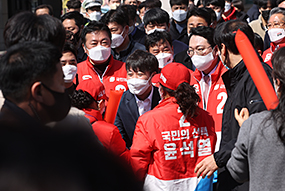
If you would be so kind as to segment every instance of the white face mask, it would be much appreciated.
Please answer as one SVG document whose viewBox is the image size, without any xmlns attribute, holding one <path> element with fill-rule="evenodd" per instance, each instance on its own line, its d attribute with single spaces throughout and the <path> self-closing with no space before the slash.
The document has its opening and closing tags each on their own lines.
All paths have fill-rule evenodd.
<svg viewBox="0 0 285 191">
<path fill-rule="evenodd" d="M 231 3 L 225 2 L 225 7 L 224 5 L 225 11 L 225 12 L 229 11 L 231 8 Z"/>
<path fill-rule="evenodd" d="M 184 10 L 183 10 L 177 9 L 179 10 L 174 10 L 176 11 L 172 12 L 173 16 L 173 19 L 177 21 L 178 22 L 184 21 L 185 20 L 187 16 L 187 12 Z"/>
<path fill-rule="evenodd" d="M 158 59 L 159 67 L 160 68 L 162 68 L 173 61 L 173 55 L 169 53 L 160 53 L 156 55 L 157 61 Z"/>
<path fill-rule="evenodd" d="M 93 11 L 95 12 L 90 13 L 89 15 L 89 19 L 92 21 L 99 21 L 101 18 L 101 12 Z"/>
<path fill-rule="evenodd" d="M 166 29 L 157 28 L 147 31 L 146 32 L 148 35 L 155 32 L 156 31 L 160 31 L 161 32 L 166 31 Z"/>
<path fill-rule="evenodd" d="M 128 34 L 130 34 L 134 31 L 135 27 L 133 26 L 129 26 L 129 30 Z"/>
<path fill-rule="evenodd" d="M 99 64 L 102 63 L 103 63 L 110 57 L 111 53 L 111 49 L 110 47 L 106 47 L 99 45 L 90 49 L 85 48 L 89 51 L 89 52 L 88 56 L 92 59 L 91 60 Z"/>
<path fill-rule="evenodd" d="M 219 12 L 215 11 L 216 17 L 217 17 L 217 21 L 219 21 L 221 17 L 221 12 Z"/>
<path fill-rule="evenodd" d="M 210 52 L 210 53 L 204 56 L 202 56 L 196 55 L 196 54 L 191 57 L 192 62 L 195 67 L 200 71 L 204 71 L 208 69 L 211 65 L 215 58 L 214 57 L 212 52 Z"/>
<path fill-rule="evenodd" d="M 120 7 L 120 3 L 116 3 L 109 5 L 109 6 L 111 10 L 116 10 L 119 5 Z"/>
<path fill-rule="evenodd" d="M 281 28 L 273 28 L 269 30 L 268 33 L 269 37 L 272 43 L 273 42 L 277 43 L 282 40 L 283 40 L 283 39 L 285 36 L 285 30 Z"/>
<path fill-rule="evenodd" d="M 77 71 L 77 67 L 73 65 L 66 65 L 62 67 L 62 68 L 64 75 L 64 82 L 67 83 L 71 83 L 74 79 L 76 75 Z"/>
<path fill-rule="evenodd" d="M 151 78 L 151 77 L 147 80 L 145 80 L 137 78 L 132 78 L 127 80 L 127 84 L 130 92 L 133 94 L 137 95 L 141 95 L 150 87 L 151 83 L 149 83 L 149 82 Z"/>
<path fill-rule="evenodd" d="M 125 29 L 125 27 L 122 32 L 120 33 L 122 34 L 112 34 L 112 41 L 111 48 L 116 48 L 120 46 L 124 41 L 125 38 L 121 35 L 124 33 Z"/>
</svg>

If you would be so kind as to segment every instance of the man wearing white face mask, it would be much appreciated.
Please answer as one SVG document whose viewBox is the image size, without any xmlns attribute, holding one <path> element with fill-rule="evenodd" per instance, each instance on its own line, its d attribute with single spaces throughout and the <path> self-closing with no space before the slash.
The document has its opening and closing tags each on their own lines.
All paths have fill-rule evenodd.
<svg viewBox="0 0 285 191">
<path fill-rule="evenodd" d="M 109 28 L 112 34 L 112 42 L 111 46 L 112 50 L 111 52 L 115 59 L 120 61 L 125 62 L 128 56 L 136 50 L 138 49 L 142 50 L 146 50 L 145 49 L 144 45 L 138 43 L 133 41 L 129 36 L 128 31 L 129 33 L 129 28 L 128 24 L 129 19 L 127 13 L 125 13 L 122 9 L 118 8 L 117 10 L 112 10 L 108 12 L 103 16 L 102 20 Z"/>
<path fill-rule="evenodd" d="M 149 10 L 145 13 L 144 21 L 143 19 L 145 31 L 148 35 L 156 31 L 164 31 L 169 33 L 170 31 L 169 15 L 165 10 L 158 8 L 154 8 Z M 184 43 L 178 40 L 171 38 L 174 52 L 174 55 L 178 53 L 188 49 L 188 36 L 186 36 L 187 40 L 187 44 Z"/>
<path fill-rule="evenodd" d="M 218 151 L 221 138 L 221 132 L 222 120 L 223 108 L 227 98 L 227 93 L 221 76 L 227 71 L 226 69 L 220 61 L 218 54 L 218 47 L 214 44 L 213 37 L 214 33 L 214 29 L 209 27 L 201 26 L 192 29 L 192 33 L 190 37 L 188 55 L 191 57 L 193 64 L 196 68 L 196 69 L 191 76 L 191 85 L 195 86 L 197 94 L 201 97 L 201 101 L 199 106 L 210 113 L 213 117 L 215 122 L 215 129 L 217 136 L 216 151 Z"/>
<path fill-rule="evenodd" d="M 284 26 L 285 20 L 285 9 L 280 7 L 276 7 L 271 10 L 270 15 L 268 22 L 268 34 L 271 42 L 270 44 L 270 48 L 264 51 L 262 57 L 265 63 L 267 63 L 272 68 L 271 58 L 274 52 L 278 49 L 285 46 L 285 24 Z"/>
<path fill-rule="evenodd" d="M 146 36 L 145 32 L 139 29 L 136 25 L 138 15 L 137 15 L 135 6 L 133 5 L 122 5 L 118 7 L 118 9 L 122 9 L 124 12 L 128 14 L 129 20 L 128 19 L 129 27 L 129 31 L 128 33 L 130 38 L 132 38 L 132 40 L 139 43 L 143 45 L 145 40 L 145 36 Z"/>
<path fill-rule="evenodd" d="M 187 15 L 189 0 L 170 0 L 171 9 L 172 13 L 172 20 L 170 23 L 170 32 L 172 39 L 175 39 L 185 43 L 185 44 L 189 43 L 186 41 L 189 39 L 184 37 L 188 37 L 187 34 Z"/>
<path fill-rule="evenodd" d="M 157 105 L 160 99 L 159 93 L 157 87 L 152 86 L 151 81 L 152 77 L 158 72 L 158 63 L 155 57 L 151 54 L 147 52 L 141 50 L 137 50 L 132 54 L 130 55 L 126 62 L 127 76 L 129 90 L 124 93 L 121 99 L 116 118 L 114 123 L 118 128 L 122 136 L 126 143 L 126 145 L 129 149 L 131 147 L 135 126 L 139 116 L 152 109 Z"/>
<path fill-rule="evenodd" d="M 101 18 L 101 14 L 102 14 L 101 10 L 102 0 L 85 0 L 82 5 L 85 10 L 86 8 L 86 17 L 90 19 L 92 21 L 99 21 Z"/>
<path fill-rule="evenodd" d="M 159 64 L 159 68 L 160 70 L 165 66 L 170 63 L 173 62 L 173 56 L 174 54 L 172 45 L 171 38 L 170 34 L 166 32 L 162 32 L 156 31 L 155 32 L 150 34 L 151 35 L 147 35 L 145 43 L 147 51 L 154 55 L 157 59 Z"/>
<path fill-rule="evenodd" d="M 82 30 L 82 37 L 83 47 L 88 56 L 88 57 L 85 61 L 78 64 L 78 77 L 79 83 L 83 80 L 93 79 L 92 80 L 101 82 L 105 88 L 107 98 L 109 98 L 110 90 L 119 90 L 121 89 L 126 90 L 128 89 L 126 81 L 126 72 L 124 63 L 114 59 L 111 53 L 111 33 L 108 27 L 102 23 L 96 22 L 91 22 Z"/>
<path fill-rule="evenodd" d="M 77 62 L 76 58 L 77 52 L 73 44 L 67 43 L 64 46 L 62 53 L 62 57 L 60 59 L 61 64 L 64 75 L 64 79 L 66 90 L 67 90 L 69 95 L 72 95 L 76 87 L 78 79 L 75 79 L 77 71 Z M 75 81 L 75 85 L 74 83 Z"/>
</svg>

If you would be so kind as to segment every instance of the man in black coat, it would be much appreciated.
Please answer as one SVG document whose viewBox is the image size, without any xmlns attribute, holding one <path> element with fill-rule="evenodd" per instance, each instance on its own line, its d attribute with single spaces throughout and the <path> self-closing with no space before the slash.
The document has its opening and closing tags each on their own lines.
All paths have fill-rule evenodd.
<svg viewBox="0 0 285 191">
<path fill-rule="evenodd" d="M 129 149 L 131 146 L 133 137 L 136 123 L 139 116 L 152 109 L 157 105 L 160 99 L 159 93 L 157 87 L 152 86 L 151 79 L 158 71 L 158 62 L 156 58 L 151 54 L 147 52 L 141 50 L 137 50 L 129 56 L 126 62 L 127 76 L 129 90 L 124 93 L 121 99 L 116 118 L 114 123 L 118 128 L 122 136 L 126 143 L 126 145 Z"/>
<path fill-rule="evenodd" d="M 217 26 L 215 33 L 214 40 L 220 51 L 221 61 L 230 69 L 224 73 L 222 77 L 228 94 L 228 97 L 223 110 L 222 131 L 222 137 L 219 151 L 201 161 L 196 167 L 195 171 L 198 172 L 198 176 L 202 175 L 203 177 L 212 175 L 215 170 L 219 169 L 218 174 L 217 190 L 249 190 L 249 186 L 248 182 L 241 184 L 235 181 L 231 176 L 225 167 L 231 155 L 231 152 L 234 147 L 239 131 L 239 125 L 234 116 L 234 109 L 248 108 L 250 114 L 266 110 L 264 103 L 251 77 L 235 44 L 233 43 L 235 38 L 236 31 L 239 29 L 247 35 L 252 44 L 254 40 L 254 33 L 248 24 L 237 20 L 225 22 Z M 266 73 L 272 84 L 271 69 L 267 64 L 263 63 L 263 66 Z"/>
</svg>

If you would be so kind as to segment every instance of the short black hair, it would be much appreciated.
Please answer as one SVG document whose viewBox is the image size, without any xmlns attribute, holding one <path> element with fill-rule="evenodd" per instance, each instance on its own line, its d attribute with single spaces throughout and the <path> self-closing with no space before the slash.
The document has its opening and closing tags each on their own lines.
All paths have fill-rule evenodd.
<svg viewBox="0 0 285 191">
<path fill-rule="evenodd" d="M 242 0 L 232 0 L 232 6 L 233 6 L 237 8 L 241 11 L 244 11 L 244 7 L 243 2 Z"/>
<path fill-rule="evenodd" d="M 282 3 L 284 1 L 285 1 L 285 0 L 278 0 L 276 2 L 277 6 L 278 5 Z"/>
<path fill-rule="evenodd" d="M 63 48 L 62 54 L 63 53 L 70 52 L 75 55 L 76 58 L 77 56 L 77 50 L 75 46 L 74 45 L 74 44 L 67 42 L 66 42 Z"/>
<path fill-rule="evenodd" d="M 212 49 L 215 45 L 213 38 L 214 36 L 214 29 L 210 27 L 203 26 L 199 26 L 195 28 L 193 28 L 191 29 L 191 33 L 190 40 L 193 35 L 200 36 L 208 40 L 206 41 L 211 45 Z"/>
<path fill-rule="evenodd" d="M 90 21 L 88 25 L 84 27 L 82 31 L 81 36 L 82 43 L 86 44 L 86 35 L 89 33 L 96 31 L 106 31 L 111 41 L 111 34 L 110 30 L 104 23 L 96 21 Z"/>
<path fill-rule="evenodd" d="M 136 72 L 139 71 L 141 71 L 145 73 L 149 71 L 151 75 L 154 72 L 158 73 L 158 62 L 155 56 L 148 52 L 141 50 L 137 49 L 139 50 L 135 50 L 131 55 L 130 54 L 126 61 L 126 69 L 127 71 L 131 69 Z"/>
<path fill-rule="evenodd" d="M 257 3 L 257 5 L 259 9 L 262 8 L 266 9 L 267 7 L 268 1 L 271 1 L 269 0 L 258 0 Z"/>
<path fill-rule="evenodd" d="M 194 7 L 191 11 L 188 11 L 187 16 L 188 19 L 193 16 L 199 17 L 203 18 L 207 23 L 209 27 L 210 26 L 212 22 L 211 17 L 211 15 L 206 8 L 198 8 Z"/>
<path fill-rule="evenodd" d="M 83 109 L 89 108 L 92 103 L 96 101 L 95 100 L 87 91 L 84 91 L 80 89 L 79 90 L 75 90 L 73 94 L 71 96 L 71 105 L 77 108 L 82 110 Z"/>
<path fill-rule="evenodd" d="M 52 16 L 53 16 L 53 9 L 51 5 L 47 4 L 44 4 L 37 6 L 35 10 L 35 14 L 38 9 L 42 9 L 47 8 L 49 11 L 49 15 Z"/>
<path fill-rule="evenodd" d="M 120 5 L 118 8 L 117 6 L 117 10 L 120 9 L 125 13 L 127 14 L 129 19 L 128 22 L 131 20 L 132 20 L 134 21 L 136 17 L 137 13 L 136 15 L 136 6 L 132 5 Z"/>
<path fill-rule="evenodd" d="M 187 8 L 189 4 L 189 0 L 170 0 L 169 3 L 171 7 L 175 5 L 182 5 L 183 4 L 187 6 Z"/>
<path fill-rule="evenodd" d="M 13 45 L 26 41 L 43 41 L 48 42 L 58 47 L 61 51 L 65 42 L 65 38 L 66 34 L 65 30 L 61 22 L 57 18 L 47 15 L 43 15 L 37 16 L 30 12 L 22 12 L 15 15 L 9 19 L 5 26 L 4 33 L 3 33 L 6 49 Z"/>
<path fill-rule="evenodd" d="M 210 5 L 213 5 L 221 7 L 223 9 L 225 5 L 225 0 L 203 0 L 203 4 L 205 8 L 206 7 Z"/>
<path fill-rule="evenodd" d="M 225 22 L 221 23 L 216 27 L 214 36 L 214 40 L 215 44 L 217 44 L 220 50 L 222 47 L 221 43 L 225 44 L 226 48 L 234 54 L 236 55 L 240 53 L 239 52 L 236 46 L 235 40 L 235 36 L 238 29 L 240 29 L 248 38 L 250 42 L 254 45 L 254 35 L 253 31 L 249 25 L 245 22 L 238 20 L 232 20 Z"/>
<path fill-rule="evenodd" d="M 110 10 L 105 14 L 103 16 L 100 21 L 106 24 L 107 25 L 112 22 L 115 22 L 120 25 L 124 27 L 124 26 L 129 25 L 129 18 L 127 14 L 128 13 L 126 13 L 121 9 L 118 9 L 114 10 Z"/>
<path fill-rule="evenodd" d="M 76 11 L 72 11 L 72 12 L 65 13 L 61 18 L 61 20 L 62 22 L 67 19 L 74 20 L 76 25 L 77 25 L 79 29 L 79 31 L 81 27 L 85 24 L 85 20 L 83 16 L 83 15 Z"/>
<path fill-rule="evenodd" d="M 162 40 L 164 44 L 165 41 L 167 41 L 170 45 L 172 48 L 172 41 L 171 36 L 168 32 L 162 31 L 154 31 L 154 32 L 146 36 L 145 43 L 146 50 L 149 51 L 149 48 L 155 46 L 156 44 L 157 43 Z"/>
<path fill-rule="evenodd" d="M 207 11 L 211 16 L 211 24 L 217 21 L 217 17 L 215 11 L 214 10 L 210 8 L 204 7 L 205 8 L 201 8 Z"/>
<path fill-rule="evenodd" d="M 146 9 L 161 8 L 162 6 L 162 4 L 160 0 L 146 0 L 145 3 L 145 7 Z"/>
<path fill-rule="evenodd" d="M 159 24 L 166 23 L 168 26 L 169 22 L 169 15 L 165 10 L 158 8 L 154 8 L 149 10 L 145 13 L 143 20 L 144 26 L 147 26 L 149 24 Z"/>
<path fill-rule="evenodd" d="M 76 9 L 81 8 L 81 4 L 80 0 L 69 0 L 66 4 L 66 5 L 68 8 L 69 9 Z"/>
<path fill-rule="evenodd" d="M 10 98 L 14 101 L 18 103 L 24 100 L 29 99 L 27 97 L 30 91 L 31 85 L 36 82 L 43 80 L 49 82 L 53 77 L 57 70 L 57 64 L 59 64 L 62 55 L 58 48 L 48 43 L 44 42 L 37 42 L 31 41 L 17 44 L 9 48 L 5 54 L 1 57 L 0 62 L 0 89 L 2 90 L 4 97 L 8 99 Z"/>
<path fill-rule="evenodd" d="M 144 1 L 141 3 L 140 4 L 138 7 L 138 11 L 139 11 L 146 6 L 146 2 Z"/>
</svg>

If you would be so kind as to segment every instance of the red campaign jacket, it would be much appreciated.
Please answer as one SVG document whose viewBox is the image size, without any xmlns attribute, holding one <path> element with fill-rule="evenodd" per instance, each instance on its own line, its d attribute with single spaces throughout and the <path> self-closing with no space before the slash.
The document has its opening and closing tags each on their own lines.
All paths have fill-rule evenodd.
<svg viewBox="0 0 285 191">
<path fill-rule="evenodd" d="M 120 158 L 121 159 L 128 164 L 131 164 L 130 159 L 130 153 L 128 149 L 126 148 L 126 144 L 121 135 L 117 127 L 112 124 L 108 123 L 104 121 L 97 121 L 92 124 L 92 127 L 99 140 L 103 145 L 109 151 Z"/>
<path fill-rule="evenodd" d="M 92 124 L 97 121 L 102 121 L 103 119 L 101 114 L 98 110 L 86 108 L 85 109 L 81 109 L 85 112 L 85 117 L 89 119 L 90 123 Z"/>
<path fill-rule="evenodd" d="M 119 90 L 121 89 L 126 90 L 128 89 L 127 82 L 127 78 L 126 80 L 127 74 L 125 64 L 123 62 L 113 59 L 113 56 L 111 54 L 111 58 L 106 70 L 101 79 L 90 62 L 89 57 L 84 61 L 80 63 L 77 65 L 78 71 L 77 71 L 79 83 L 83 80 L 91 79 L 94 80 L 100 81 L 104 85 L 107 98 L 109 98 L 110 92 L 110 90 Z"/>
<path fill-rule="evenodd" d="M 270 45 L 270 47 L 268 49 L 263 52 L 262 56 L 263 62 L 264 62 L 270 66 L 272 68 L 273 68 L 271 60 L 273 53 L 279 48 L 281 48 L 285 46 L 285 43 L 283 43 L 276 45 L 275 44 L 271 42 Z"/>
<path fill-rule="evenodd" d="M 134 134 L 133 143 L 130 151 L 131 153 L 132 166 L 136 175 L 142 181 L 147 173 L 144 185 L 146 190 L 157 190 L 159 186 L 160 189 L 173 187 L 179 181 L 179 186 L 182 190 L 193 183 L 196 187 L 198 180 L 194 171 L 195 166 L 203 159 L 214 152 L 216 137 L 213 118 L 205 111 L 198 107 L 197 110 L 198 115 L 195 117 L 190 119 L 186 119 L 180 110 L 178 105 L 174 97 L 171 97 L 164 100 L 156 107 L 152 110 L 139 117 Z"/>
<path fill-rule="evenodd" d="M 126 147 L 125 141 L 123 140 L 121 135 L 117 127 L 112 124 L 103 121 L 101 113 L 97 110 L 93 109 L 82 109 L 85 113 L 85 117 L 89 119 L 92 126 L 94 132 L 98 138 L 99 140 L 108 151 L 122 159 L 125 163 L 131 164 L 130 161 L 130 155 L 129 151 Z"/>
<path fill-rule="evenodd" d="M 227 99 L 227 94 L 225 86 L 222 79 L 222 76 L 227 70 L 223 65 L 220 61 L 214 73 L 211 74 L 211 88 L 209 92 L 207 108 L 205 109 L 212 115 L 215 122 L 215 128 L 216 132 L 221 132 L 222 122 L 223 109 L 226 101 Z M 203 108 L 204 102 L 203 97 L 202 99 L 201 88 L 199 82 L 201 81 L 202 77 L 202 73 L 198 70 L 196 69 L 192 74 L 190 84 L 194 86 L 196 90 L 196 92 L 199 96 L 201 100 L 199 104 L 200 107 Z"/>
</svg>

